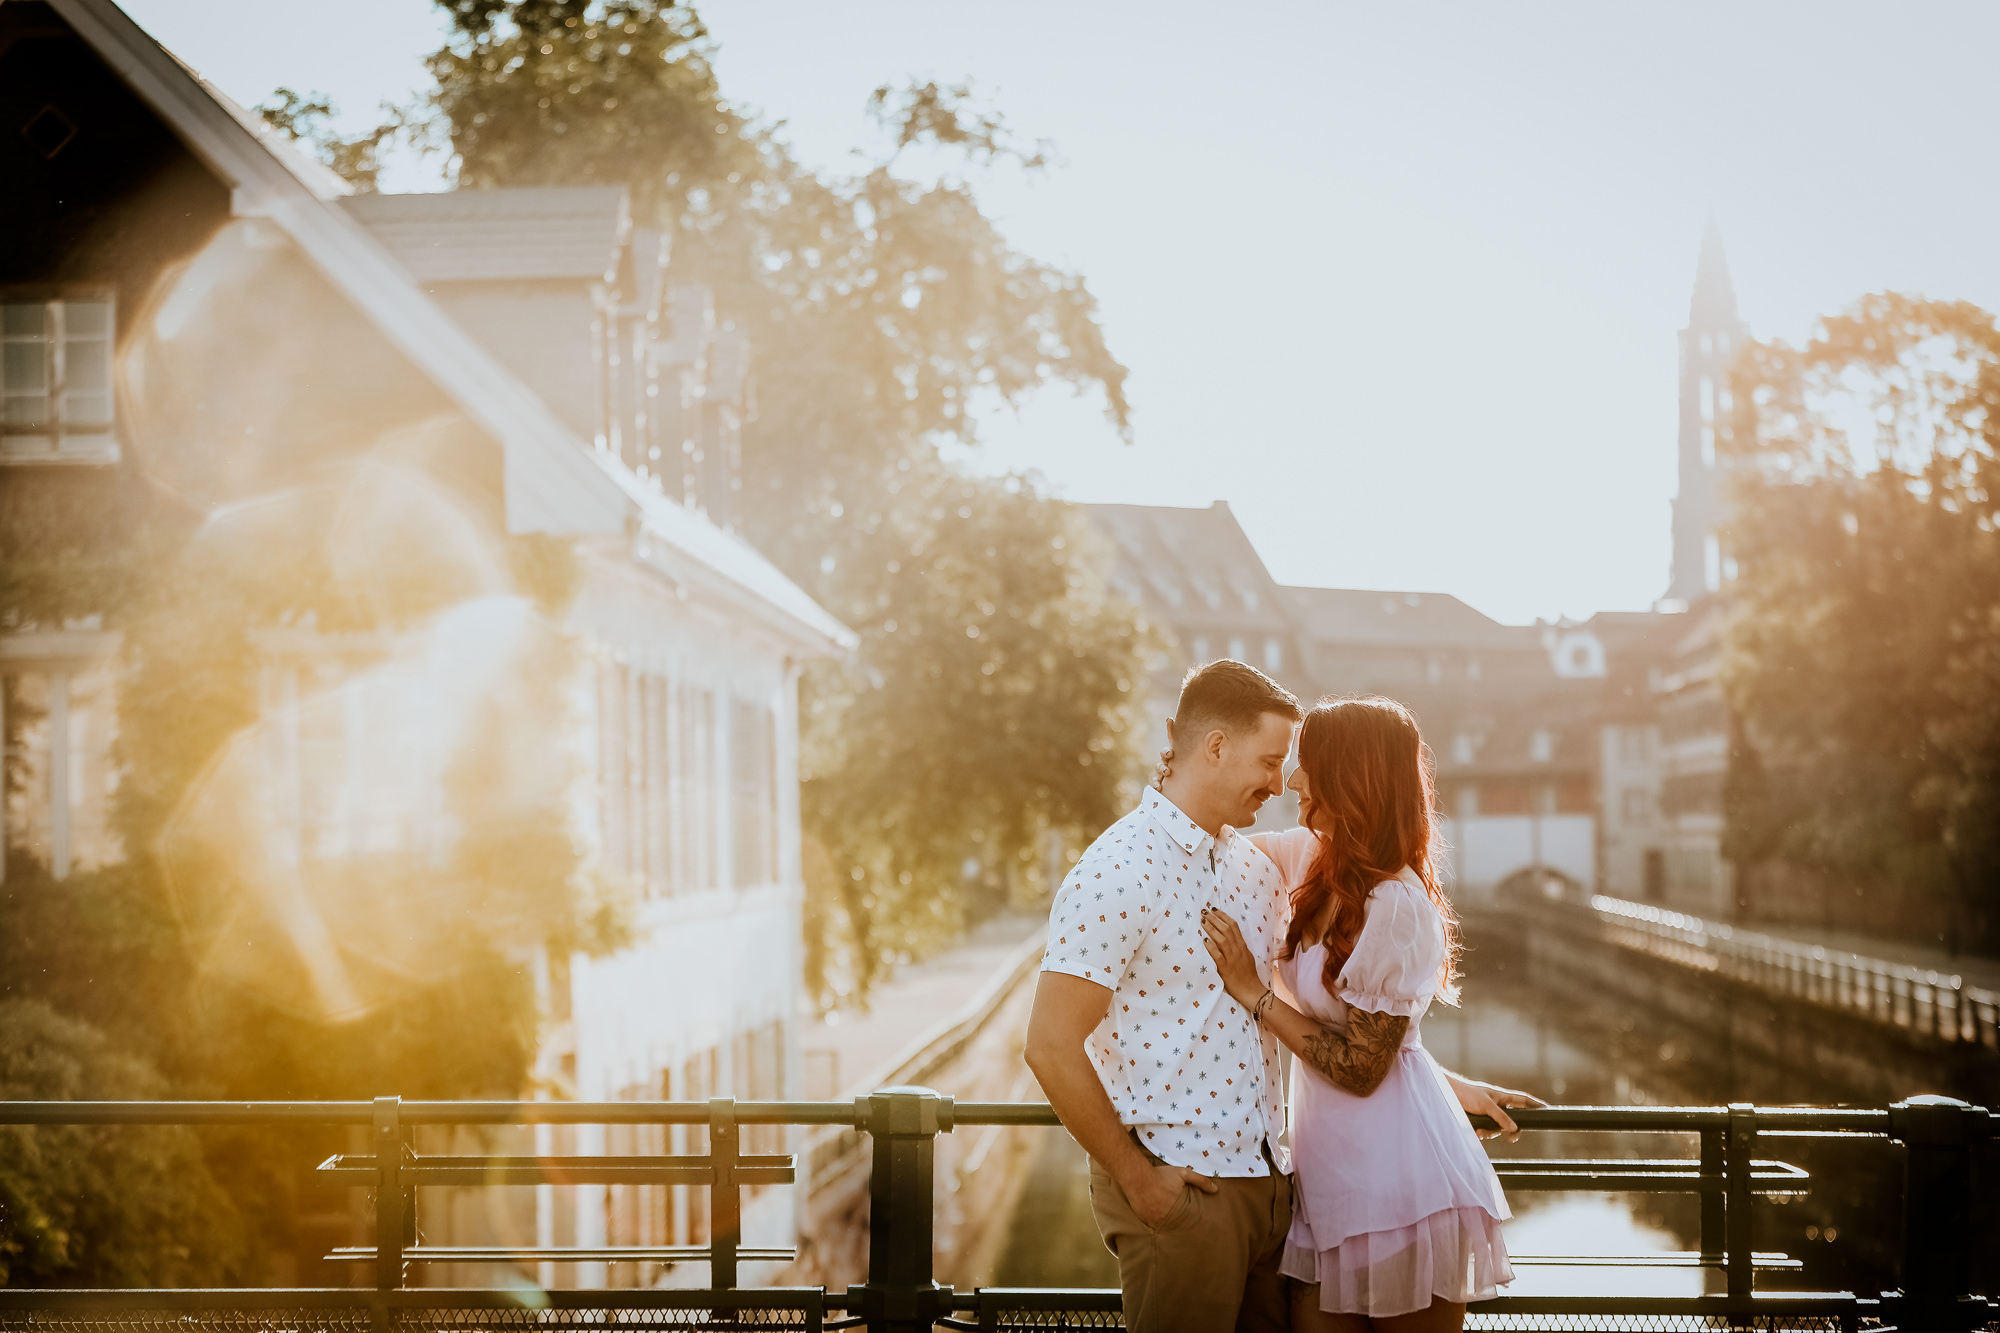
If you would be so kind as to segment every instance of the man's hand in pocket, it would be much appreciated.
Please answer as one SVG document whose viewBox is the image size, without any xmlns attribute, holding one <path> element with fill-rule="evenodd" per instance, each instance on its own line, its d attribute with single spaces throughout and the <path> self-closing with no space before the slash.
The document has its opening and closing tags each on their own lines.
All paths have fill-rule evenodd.
<svg viewBox="0 0 2000 1333">
<path fill-rule="evenodd" d="M 1181 1197 L 1184 1187 L 1190 1185 L 1210 1194 L 1218 1193 L 1219 1186 L 1215 1180 L 1189 1168 L 1148 1162 L 1146 1169 L 1129 1180 L 1119 1182 L 1135 1215 L 1147 1228 L 1157 1228 L 1163 1223 Z"/>
</svg>

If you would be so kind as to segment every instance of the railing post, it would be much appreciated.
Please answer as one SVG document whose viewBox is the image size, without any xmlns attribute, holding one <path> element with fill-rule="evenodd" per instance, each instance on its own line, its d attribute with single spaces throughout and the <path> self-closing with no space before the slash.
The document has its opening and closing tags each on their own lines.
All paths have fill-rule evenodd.
<svg viewBox="0 0 2000 1333">
<path fill-rule="evenodd" d="M 402 1175 L 404 1149 L 399 1097 L 377 1097 L 373 1104 L 373 1150 L 377 1171 L 376 1202 L 376 1287 L 382 1291 L 402 1287 L 405 1266 L 403 1257 L 407 1230 L 414 1226 L 414 1200 L 406 1198 Z"/>
<path fill-rule="evenodd" d="M 1726 1197 L 1722 1191 L 1705 1191 L 1700 1196 L 1700 1233 L 1699 1247 L 1702 1259 L 1709 1261 L 1722 1260 L 1726 1253 Z M 1726 1161 L 1725 1128 L 1700 1130 L 1699 1172 L 1702 1177 L 1726 1181 Z"/>
<path fill-rule="evenodd" d="M 1902 1286 L 1905 1308 L 1897 1324 L 1905 1329 L 1962 1330 L 1973 1328 L 1976 1315 L 1983 1320 L 1985 1304 L 1970 1295 L 1971 1158 L 1974 1141 L 1987 1133 L 1987 1112 L 1946 1097 L 1921 1095 L 1890 1107 L 1890 1135 L 1904 1143 L 1907 1151 Z"/>
<path fill-rule="evenodd" d="M 850 1312 L 857 1301 L 871 1333 L 927 1333 L 949 1310 L 950 1287 L 940 1287 L 933 1279 L 934 1150 L 937 1132 L 951 1129 L 953 1100 L 924 1087 L 891 1087 L 857 1100 L 857 1119 L 873 1138 L 873 1161 L 870 1184 L 870 1237 L 868 1282 L 849 1291 Z"/>
<path fill-rule="evenodd" d="M 1751 1164 L 1756 1142 L 1754 1107 L 1746 1102 L 1729 1105 L 1726 1153 L 1726 1203 L 1724 1212 L 1726 1255 L 1726 1288 L 1729 1298 L 1746 1300 L 1752 1295 L 1754 1275 L 1754 1250 L 1752 1232 Z"/>
<path fill-rule="evenodd" d="M 714 1098 L 709 1101 L 709 1152 L 712 1169 L 710 1196 L 711 1242 L 710 1247 L 710 1286 L 719 1289 L 734 1289 L 738 1283 L 738 1250 L 741 1239 L 741 1197 L 736 1175 L 739 1153 L 739 1132 L 733 1098 Z"/>
</svg>

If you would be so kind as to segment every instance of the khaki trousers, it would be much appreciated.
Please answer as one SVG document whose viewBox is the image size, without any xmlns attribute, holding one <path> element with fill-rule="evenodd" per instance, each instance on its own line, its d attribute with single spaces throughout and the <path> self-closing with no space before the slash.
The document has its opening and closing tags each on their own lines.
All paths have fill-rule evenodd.
<svg viewBox="0 0 2000 1333">
<path fill-rule="evenodd" d="M 1288 1333 L 1289 1299 L 1279 1267 L 1292 1214 L 1292 1180 L 1285 1175 L 1218 1179 L 1219 1192 L 1211 1195 L 1190 1184 L 1156 1230 L 1140 1222 L 1117 1183 L 1092 1159 L 1091 1196 L 1094 1217 L 1105 1244 L 1118 1259 L 1126 1327 L 1132 1333 Z"/>
</svg>

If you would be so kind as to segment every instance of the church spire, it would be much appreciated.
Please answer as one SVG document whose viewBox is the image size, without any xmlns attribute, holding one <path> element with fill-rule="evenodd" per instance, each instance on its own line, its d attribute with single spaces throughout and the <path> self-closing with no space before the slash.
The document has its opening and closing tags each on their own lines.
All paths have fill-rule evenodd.
<svg viewBox="0 0 2000 1333">
<path fill-rule="evenodd" d="M 1711 216 L 1706 225 L 1702 238 L 1690 308 L 1690 329 L 1735 330 L 1739 325 L 1736 299 L 1719 228 Z"/>
<path fill-rule="evenodd" d="M 1729 374 L 1748 332 L 1741 321 L 1718 226 L 1711 217 L 1703 231 L 1687 327 L 1680 332 L 1679 488 L 1673 504 L 1673 549 L 1668 597 L 1689 602 L 1720 588 L 1727 566 L 1718 536 L 1722 518 L 1717 449 L 1718 430 L 1730 407 Z"/>
</svg>

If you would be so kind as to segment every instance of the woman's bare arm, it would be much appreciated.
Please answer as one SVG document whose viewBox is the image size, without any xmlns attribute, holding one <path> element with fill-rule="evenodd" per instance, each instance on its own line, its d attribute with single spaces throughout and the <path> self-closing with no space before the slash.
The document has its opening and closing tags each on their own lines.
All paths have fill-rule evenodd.
<svg viewBox="0 0 2000 1333">
<path fill-rule="evenodd" d="M 1371 1095 L 1385 1079 L 1409 1026 L 1409 1017 L 1350 1008 L 1345 1032 L 1324 1026 L 1273 996 L 1262 1019 L 1265 1026 L 1285 1045 L 1335 1085 L 1361 1097 Z M 1264 989 L 1260 984 L 1250 1002 L 1254 1005 Z"/>
<path fill-rule="evenodd" d="M 1212 909 L 1203 913 L 1204 943 L 1231 998 L 1250 1009 L 1263 1002 L 1261 1020 L 1279 1041 L 1336 1085 L 1358 1096 L 1369 1096 L 1382 1084 L 1408 1029 L 1409 1017 L 1350 1008 L 1345 1032 L 1323 1026 L 1275 996 L 1265 1000 L 1266 987 L 1232 916 Z"/>
</svg>

